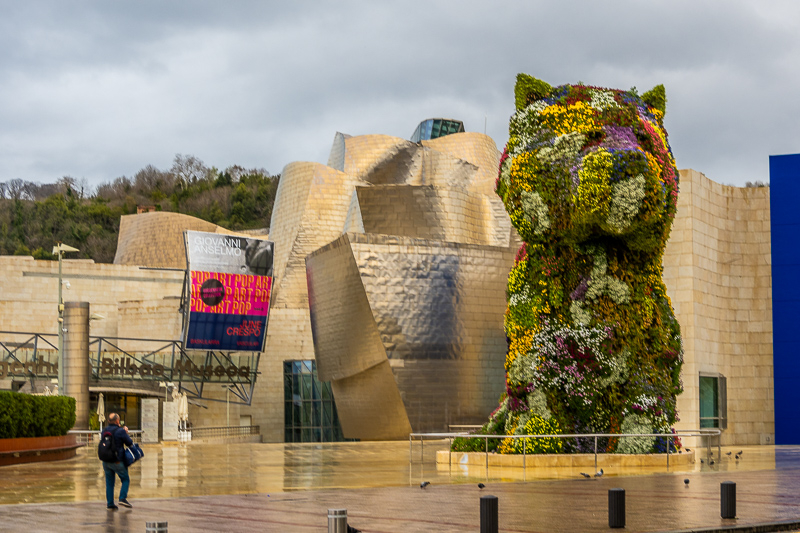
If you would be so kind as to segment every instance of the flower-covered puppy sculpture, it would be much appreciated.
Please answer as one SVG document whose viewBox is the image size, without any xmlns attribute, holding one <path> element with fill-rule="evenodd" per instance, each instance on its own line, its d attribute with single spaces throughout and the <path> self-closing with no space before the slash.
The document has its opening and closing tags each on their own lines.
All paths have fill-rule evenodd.
<svg viewBox="0 0 800 533">
<path fill-rule="evenodd" d="M 505 328 L 510 343 L 506 360 L 507 394 L 483 431 L 510 434 L 621 433 L 667 432 L 677 419 L 676 396 L 683 391 L 680 376 L 682 349 L 679 329 L 662 278 L 662 257 L 677 206 L 678 174 L 663 125 L 666 101 L 663 85 L 639 96 L 635 90 L 623 91 L 579 85 L 554 86 L 520 73 L 515 89 L 517 111 L 510 121 L 508 143 L 502 155 L 496 189 L 524 243 L 509 276 Z M 601 441 L 607 452 L 646 453 L 664 447 L 665 441 L 642 437 Z M 526 439 L 527 452 L 583 451 L 593 439 Z M 502 453 L 521 453 L 523 443 L 507 438 L 499 447 Z"/>
</svg>

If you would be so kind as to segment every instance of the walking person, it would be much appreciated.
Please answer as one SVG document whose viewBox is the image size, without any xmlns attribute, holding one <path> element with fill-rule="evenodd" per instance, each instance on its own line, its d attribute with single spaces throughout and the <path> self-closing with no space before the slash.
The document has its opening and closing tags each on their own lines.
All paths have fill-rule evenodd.
<svg viewBox="0 0 800 533">
<path fill-rule="evenodd" d="M 105 475 L 107 506 L 107 510 L 117 510 L 114 500 L 115 476 L 119 476 L 121 483 L 118 504 L 128 508 L 133 508 L 127 499 L 127 495 L 130 481 L 128 470 L 122 460 L 122 455 L 125 450 L 125 446 L 132 446 L 133 443 L 129 435 L 127 426 L 120 427 L 120 418 L 118 414 L 112 413 L 108 416 L 109 424 L 101 433 L 101 447 L 108 432 L 111 436 L 110 443 L 114 460 L 102 460 Z"/>
</svg>

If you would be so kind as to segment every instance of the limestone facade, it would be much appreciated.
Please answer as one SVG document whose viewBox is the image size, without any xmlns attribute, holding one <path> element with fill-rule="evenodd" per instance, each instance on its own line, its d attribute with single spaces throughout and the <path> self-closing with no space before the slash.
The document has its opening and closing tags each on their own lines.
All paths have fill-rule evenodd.
<svg viewBox="0 0 800 533">
<path fill-rule="evenodd" d="M 695 170 L 682 170 L 680 174 L 680 190 L 678 211 L 664 256 L 664 279 L 681 327 L 684 346 L 683 393 L 678 399 L 679 428 L 694 429 L 699 428 L 699 375 L 724 376 L 727 382 L 727 427 L 722 436 L 722 445 L 774 444 L 774 408 L 772 362 L 772 299 L 769 188 L 741 188 L 717 184 Z"/>
</svg>

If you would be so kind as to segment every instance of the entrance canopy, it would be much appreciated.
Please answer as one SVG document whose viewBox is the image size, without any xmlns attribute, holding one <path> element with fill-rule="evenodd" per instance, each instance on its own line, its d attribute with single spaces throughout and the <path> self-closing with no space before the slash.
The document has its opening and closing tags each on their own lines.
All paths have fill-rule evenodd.
<svg viewBox="0 0 800 533">
<path fill-rule="evenodd" d="M 231 392 L 238 399 L 231 402 L 249 405 L 258 373 L 260 352 L 231 352 L 184 350 L 181 341 L 101 337 L 90 337 L 89 352 L 93 384 L 117 381 L 142 381 L 171 382 L 191 396 L 211 401 L 221 401 L 204 397 L 205 383 L 225 384 L 231 386 Z M 0 379 L 11 378 L 17 381 L 31 381 L 58 378 L 58 364 L 57 335 L 29 333 L 0 332 Z"/>
</svg>

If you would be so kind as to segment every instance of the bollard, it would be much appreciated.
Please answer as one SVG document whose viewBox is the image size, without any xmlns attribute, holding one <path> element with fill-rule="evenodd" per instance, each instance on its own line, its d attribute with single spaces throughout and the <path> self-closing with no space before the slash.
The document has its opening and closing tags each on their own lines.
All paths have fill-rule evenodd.
<svg viewBox="0 0 800 533">
<path fill-rule="evenodd" d="M 724 519 L 736 519 L 736 484 L 733 482 L 727 481 L 721 483 L 721 517 Z"/>
<path fill-rule="evenodd" d="M 168 533 L 168 522 L 146 522 L 146 533 Z"/>
<path fill-rule="evenodd" d="M 616 488 L 608 490 L 608 510 L 609 528 L 624 528 L 626 520 L 625 501 L 625 490 L 621 488 Z"/>
<path fill-rule="evenodd" d="M 347 517 L 347 509 L 328 509 L 328 533 L 347 533 L 348 528 Z"/>
<path fill-rule="evenodd" d="M 498 533 L 499 529 L 498 512 L 498 497 L 491 495 L 480 497 L 480 533 Z"/>
</svg>

